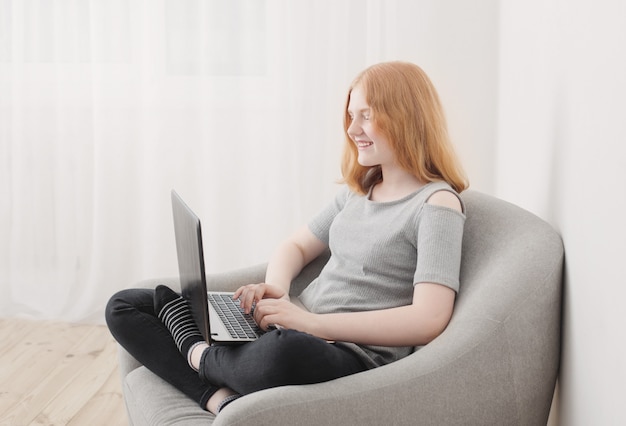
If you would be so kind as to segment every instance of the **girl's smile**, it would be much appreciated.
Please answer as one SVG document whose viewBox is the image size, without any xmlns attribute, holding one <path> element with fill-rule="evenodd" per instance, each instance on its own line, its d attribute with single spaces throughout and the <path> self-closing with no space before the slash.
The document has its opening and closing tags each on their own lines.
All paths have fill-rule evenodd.
<svg viewBox="0 0 626 426">
<path fill-rule="evenodd" d="M 365 93 L 358 85 L 351 92 L 348 107 L 348 112 L 351 119 L 351 123 L 347 131 L 348 135 L 356 145 L 359 151 L 358 162 L 363 166 L 381 166 L 383 167 L 395 164 L 395 155 L 386 137 L 380 133 L 375 124 L 371 109 L 367 101 Z"/>
</svg>

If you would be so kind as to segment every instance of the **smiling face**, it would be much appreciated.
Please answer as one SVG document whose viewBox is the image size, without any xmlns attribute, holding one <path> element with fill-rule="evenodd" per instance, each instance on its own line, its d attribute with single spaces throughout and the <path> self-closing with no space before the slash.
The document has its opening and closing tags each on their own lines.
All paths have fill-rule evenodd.
<svg viewBox="0 0 626 426">
<path fill-rule="evenodd" d="M 377 129 L 372 111 L 367 101 L 365 93 L 360 86 L 356 86 L 351 92 L 347 111 L 351 121 L 347 130 L 347 134 L 357 147 L 359 164 L 366 167 L 380 166 L 385 167 L 395 164 L 395 156 L 393 150 L 385 136 Z"/>
<path fill-rule="evenodd" d="M 345 138 L 341 167 L 343 180 L 352 190 L 360 194 L 366 194 L 375 185 L 399 171 L 407 172 L 423 183 L 444 180 L 460 193 L 467 188 L 467 180 L 449 139 L 444 113 L 437 93 L 431 81 L 421 68 L 411 63 L 394 61 L 372 65 L 356 76 L 348 91 L 343 118 Z"/>
</svg>

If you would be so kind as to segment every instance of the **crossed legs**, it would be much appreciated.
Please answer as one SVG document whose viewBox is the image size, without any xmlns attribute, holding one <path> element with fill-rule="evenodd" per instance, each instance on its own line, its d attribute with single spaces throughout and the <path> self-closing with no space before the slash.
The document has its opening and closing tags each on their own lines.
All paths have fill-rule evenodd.
<svg viewBox="0 0 626 426">
<path fill-rule="evenodd" d="M 194 330 L 190 330 L 187 342 L 179 330 L 170 330 L 158 317 L 159 313 L 155 313 L 155 292 L 151 290 L 124 290 L 113 296 L 109 302 L 106 313 L 107 323 L 115 339 L 143 365 L 199 403 L 201 407 L 215 413 L 222 402 L 233 395 L 243 395 L 273 387 L 287 385 L 317 383 L 356 373 L 366 369 L 356 355 L 341 344 L 332 344 L 313 336 L 293 330 L 275 330 L 265 334 L 255 342 L 235 346 L 209 345 L 193 339 Z"/>
</svg>

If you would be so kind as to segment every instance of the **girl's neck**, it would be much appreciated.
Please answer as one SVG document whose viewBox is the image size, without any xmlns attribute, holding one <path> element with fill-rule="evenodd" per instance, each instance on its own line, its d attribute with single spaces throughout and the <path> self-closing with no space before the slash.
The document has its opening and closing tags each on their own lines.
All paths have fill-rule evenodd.
<svg viewBox="0 0 626 426">
<path fill-rule="evenodd" d="M 424 184 L 418 178 L 407 172 L 399 168 L 387 169 L 382 169 L 382 181 L 375 185 L 372 189 L 370 199 L 374 201 L 384 202 L 393 201 L 403 198 L 421 188 Z"/>
</svg>

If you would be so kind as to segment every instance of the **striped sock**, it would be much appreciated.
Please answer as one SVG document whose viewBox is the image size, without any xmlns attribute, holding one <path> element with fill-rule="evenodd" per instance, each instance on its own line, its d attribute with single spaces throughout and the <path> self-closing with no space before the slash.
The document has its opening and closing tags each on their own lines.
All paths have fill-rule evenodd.
<svg viewBox="0 0 626 426">
<path fill-rule="evenodd" d="M 156 286 L 154 297 L 154 307 L 159 319 L 162 321 L 170 332 L 181 354 L 188 358 L 189 350 L 199 343 L 205 341 L 196 325 L 186 300 L 169 288 L 163 285 Z"/>
</svg>

